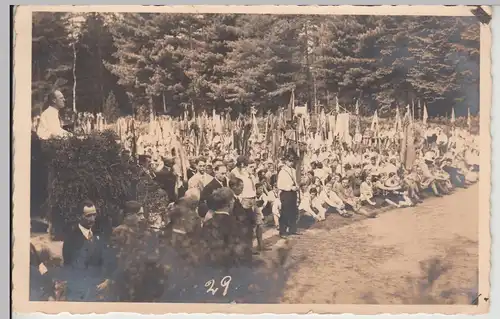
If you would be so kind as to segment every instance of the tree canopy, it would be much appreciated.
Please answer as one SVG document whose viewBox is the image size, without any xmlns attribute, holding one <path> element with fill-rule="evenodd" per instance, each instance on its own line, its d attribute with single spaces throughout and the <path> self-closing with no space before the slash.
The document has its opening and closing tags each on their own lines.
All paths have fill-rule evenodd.
<svg viewBox="0 0 500 319">
<path fill-rule="evenodd" d="M 308 104 L 312 110 L 315 103 L 331 107 L 337 96 L 341 104 L 353 112 L 356 99 L 366 115 L 377 109 L 382 116 L 415 101 L 427 105 L 429 116 L 449 115 L 454 107 L 457 116 L 466 115 L 469 106 L 472 114 L 479 113 L 479 22 L 471 17 L 395 16 L 262 15 L 226 14 L 100 13 L 80 13 L 77 20 L 74 14 L 39 12 L 33 14 L 32 79 L 32 103 L 34 111 L 40 110 L 45 94 L 54 87 L 61 89 L 70 104 L 75 99 L 77 111 L 118 113 L 119 114 L 165 113 L 177 116 L 190 109 L 207 112 L 229 110 L 234 114 L 249 112 L 251 107 L 262 113 L 286 107 L 293 89 L 297 105 Z M 76 50 L 76 61 L 73 66 L 73 43 Z M 71 93 L 75 78 L 76 82 L 75 96 Z M 116 112 L 109 110 L 109 105 L 116 105 Z"/>
</svg>

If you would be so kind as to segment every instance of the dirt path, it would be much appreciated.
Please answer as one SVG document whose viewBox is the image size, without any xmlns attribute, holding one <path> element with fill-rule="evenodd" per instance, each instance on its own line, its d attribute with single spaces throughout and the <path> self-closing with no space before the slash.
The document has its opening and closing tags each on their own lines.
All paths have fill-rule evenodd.
<svg viewBox="0 0 500 319">
<path fill-rule="evenodd" d="M 442 198 L 432 198 L 415 208 L 396 209 L 385 213 L 375 219 L 367 219 L 339 228 L 335 227 L 336 219 L 329 218 L 321 228 L 308 230 L 299 238 L 293 240 L 289 260 L 300 262 L 287 279 L 281 302 L 288 303 L 394 304 L 469 303 L 476 292 L 478 261 L 478 184 L 466 190 L 458 190 L 455 194 Z"/>
<path fill-rule="evenodd" d="M 375 219 L 365 219 L 357 215 L 348 220 L 337 215 L 328 215 L 326 221 L 303 231 L 303 235 L 284 241 L 275 236 L 275 230 L 267 230 L 266 237 L 273 250 L 261 256 L 262 262 L 255 267 L 233 269 L 229 272 L 220 273 L 206 268 L 186 270 L 193 273 L 187 277 L 170 274 L 167 286 L 173 293 L 167 291 L 161 302 L 211 302 L 280 303 L 395 304 L 470 303 L 476 296 L 478 260 L 478 185 L 465 190 L 458 190 L 455 194 L 441 198 L 430 198 L 415 208 L 398 209 L 385 212 Z M 226 297 L 208 294 L 204 284 L 209 279 L 219 280 L 226 275 L 232 275 L 231 287 Z M 61 242 L 49 242 L 44 236 L 33 236 L 32 241 L 38 249 L 45 250 L 56 259 L 60 258 Z M 96 283 L 80 279 L 78 291 L 85 291 L 93 287 Z M 54 278 L 60 277 L 56 268 L 50 267 L 54 272 Z M 103 278 L 96 278 L 97 283 Z"/>
</svg>

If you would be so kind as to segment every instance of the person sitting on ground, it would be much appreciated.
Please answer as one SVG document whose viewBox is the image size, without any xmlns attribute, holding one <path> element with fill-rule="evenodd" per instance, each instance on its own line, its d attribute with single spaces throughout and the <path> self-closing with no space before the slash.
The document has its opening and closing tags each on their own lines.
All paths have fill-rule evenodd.
<svg viewBox="0 0 500 319">
<path fill-rule="evenodd" d="M 379 183 L 378 186 L 383 192 L 385 201 L 389 204 L 396 207 L 408 207 L 414 205 L 412 201 L 408 198 L 404 192 L 402 183 L 396 173 L 393 172 L 384 178 L 383 176 L 383 182 Z"/>
<path fill-rule="evenodd" d="M 447 174 L 443 171 L 438 169 L 436 164 L 436 160 L 435 158 L 432 162 L 430 161 L 426 161 L 428 169 L 428 170 L 433 178 L 435 186 L 440 194 L 442 195 L 446 195 L 450 194 L 451 191 L 448 186 L 449 186 L 449 175 Z"/>
<path fill-rule="evenodd" d="M 447 157 L 443 160 L 441 168 L 446 172 L 449 174 L 451 183 L 456 187 L 465 188 L 467 188 L 466 183 L 466 179 L 464 175 L 459 172 L 459 169 L 453 166 L 453 162 L 452 158 L 448 157 Z"/>
<path fill-rule="evenodd" d="M 421 189 L 426 190 L 431 190 L 435 196 L 440 197 L 442 197 L 437 187 L 437 186 L 434 175 L 430 172 L 429 165 L 433 164 L 433 159 L 429 158 L 427 158 L 420 162 L 420 163 L 417 168 L 417 174 L 419 175 L 420 185 Z"/>
<path fill-rule="evenodd" d="M 441 159 L 439 159 L 430 167 L 431 171 L 436 178 L 436 181 L 439 186 L 440 190 L 441 188 L 445 194 L 449 194 L 451 193 L 453 189 L 453 185 L 451 182 L 450 176 L 447 172 L 442 169 L 441 164 Z"/>
<path fill-rule="evenodd" d="M 312 217 L 317 221 L 320 221 L 321 219 L 311 208 L 311 200 L 310 191 L 306 183 L 304 182 L 302 183 L 301 183 L 299 188 L 300 196 L 300 200 L 298 210 L 299 208 L 299 215 L 303 214 L 308 215 Z"/>
<path fill-rule="evenodd" d="M 370 156 L 370 162 L 363 167 L 363 171 L 367 173 L 368 174 L 377 175 L 379 170 L 379 165 L 378 167 L 376 156 Z"/>
<path fill-rule="evenodd" d="M 377 207 L 378 205 L 374 195 L 372 183 L 372 176 L 368 175 L 369 174 L 364 173 L 362 177 L 363 182 L 361 183 L 360 188 L 360 200 L 362 204 L 366 203 L 372 207 Z"/>
<path fill-rule="evenodd" d="M 303 214 L 308 215 L 312 217 L 317 221 L 324 221 L 326 218 L 326 209 L 324 206 L 324 202 L 318 195 L 317 188 L 313 187 L 308 190 L 308 195 L 299 208 Z"/>
<path fill-rule="evenodd" d="M 406 189 L 408 193 L 408 197 L 415 203 L 422 203 L 423 201 L 421 197 L 420 180 L 421 182 L 420 177 L 417 173 L 417 165 L 413 165 L 410 171 L 405 171 L 403 181 L 403 185 L 405 189 Z"/>
<path fill-rule="evenodd" d="M 338 213 L 343 217 L 349 217 L 352 215 L 346 211 L 344 203 L 340 197 L 334 189 L 332 181 L 325 185 L 319 193 L 318 197 L 323 201 L 322 206 L 326 207 L 326 211 L 334 210 Z"/>
<path fill-rule="evenodd" d="M 466 163 L 470 168 L 471 172 L 479 172 L 480 162 L 479 151 L 473 147 L 468 147 L 467 145 L 464 157 L 464 159 Z"/>
<path fill-rule="evenodd" d="M 340 194 L 343 190 L 342 180 L 342 176 L 339 174 L 334 174 L 331 181 L 333 184 L 333 190 L 338 194 Z"/>
<path fill-rule="evenodd" d="M 476 183 L 478 179 L 478 173 L 473 170 L 473 167 L 471 167 L 467 164 L 462 155 L 459 155 L 456 160 L 458 164 L 457 165 L 460 171 L 460 173 L 464 175 L 466 179 L 467 184 L 470 185 Z"/>
<path fill-rule="evenodd" d="M 328 173 L 324 170 L 323 165 L 320 161 L 317 165 L 316 169 L 314 171 L 314 176 L 318 178 L 323 182 L 325 182 L 324 181 L 328 175 Z"/>
<path fill-rule="evenodd" d="M 305 182 L 306 182 L 308 186 L 310 186 L 314 183 L 315 179 L 314 172 L 315 171 L 311 170 L 306 173 L 306 178 Z"/>
<path fill-rule="evenodd" d="M 361 209 L 361 204 L 359 198 L 358 198 L 354 196 L 354 192 L 350 184 L 350 182 L 348 178 L 342 178 L 341 182 L 342 190 L 341 192 L 337 193 L 337 194 L 343 202 L 347 210 L 350 210 L 356 213 L 358 213 Z"/>
</svg>

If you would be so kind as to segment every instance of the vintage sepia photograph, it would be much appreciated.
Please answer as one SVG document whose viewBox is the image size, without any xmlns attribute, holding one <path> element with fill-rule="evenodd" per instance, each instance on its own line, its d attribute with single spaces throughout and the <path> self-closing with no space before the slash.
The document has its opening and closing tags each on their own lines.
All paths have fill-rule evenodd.
<svg viewBox="0 0 500 319">
<path fill-rule="evenodd" d="M 387 306 L 384 312 L 424 312 L 425 307 L 444 307 L 442 313 L 479 312 L 488 310 L 490 243 L 489 222 L 490 178 L 491 38 L 487 7 L 336 7 L 255 6 L 125 7 L 20 7 L 17 17 L 16 72 L 14 196 L 14 289 L 19 310 L 30 302 L 29 310 L 55 313 L 77 307 L 74 313 L 117 311 L 148 312 L 147 304 L 166 304 L 162 312 L 172 312 L 183 304 L 183 312 L 209 312 L 210 304 L 222 306 L 216 312 L 231 312 L 239 305 L 284 305 L 283 312 L 327 311 L 337 305 L 370 307 Z M 243 312 L 281 312 L 280 308 L 253 307 Z M 290 308 L 286 305 L 308 305 L 304 308 Z"/>
</svg>

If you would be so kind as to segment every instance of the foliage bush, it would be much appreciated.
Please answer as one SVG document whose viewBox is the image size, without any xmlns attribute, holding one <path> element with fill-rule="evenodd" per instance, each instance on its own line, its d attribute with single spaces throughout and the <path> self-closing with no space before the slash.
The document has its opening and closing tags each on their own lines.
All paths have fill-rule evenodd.
<svg viewBox="0 0 500 319">
<path fill-rule="evenodd" d="M 42 142 L 42 149 L 45 167 L 47 171 L 47 196 L 44 203 L 48 217 L 54 228 L 52 234 L 58 237 L 65 226 L 76 221 L 79 215 L 78 206 L 82 200 L 89 199 L 95 202 L 99 215 L 103 232 L 107 233 L 111 227 L 121 222 L 120 207 L 128 200 L 142 199 L 149 202 L 144 206 L 146 213 L 155 213 L 151 209 L 159 210 L 168 204 L 158 184 L 140 168 L 133 163 L 120 156 L 121 150 L 120 145 L 116 142 L 117 136 L 111 130 L 82 137 L 73 137 L 66 139 L 55 139 Z"/>
</svg>

